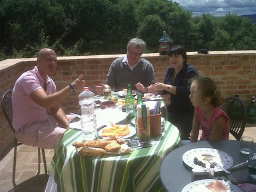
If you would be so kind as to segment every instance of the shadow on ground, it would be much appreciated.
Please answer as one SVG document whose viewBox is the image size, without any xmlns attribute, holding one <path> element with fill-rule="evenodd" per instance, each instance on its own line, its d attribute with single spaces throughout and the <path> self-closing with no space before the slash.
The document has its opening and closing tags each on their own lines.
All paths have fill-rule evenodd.
<svg viewBox="0 0 256 192">
<path fill-rule="evenodd" d="M 42 174 L 33 177 L 19 184 L 14 188 L 9 191 L 10 192 L 44 192 L 45 190 L 46 185 L 48 180 L 48 175 L 44 174 Z"/>
</svg>

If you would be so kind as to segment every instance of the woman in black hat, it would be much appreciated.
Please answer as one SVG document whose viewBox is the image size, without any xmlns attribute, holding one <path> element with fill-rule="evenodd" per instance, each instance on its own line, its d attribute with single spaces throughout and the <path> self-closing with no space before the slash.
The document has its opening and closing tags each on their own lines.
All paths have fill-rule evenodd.
<svg viewBox="0 0 256 192">
<path fill-rule="evenodd" d="M 168 51 L 169 58 L 169 62 L 170 66 L 167 70 L 167 72 L 165 76 L 164 83 L 155 83 L 153 86 L 155 91 L 161 91 L 164 97 L 167 104 L 168 113 L 168 117 L 171 122 L 179 128 L 181 135 L 181 139 L 188 139 L 192 128 L 193 113 L 194 109 L 189 98 L 190 90 L 190 79 L 198 75 L 197 70 L 191 65 L 187 63 L 187 59 L 186 52 L 184 48 L 180 46 L 174 46 Z"/>
</svg>

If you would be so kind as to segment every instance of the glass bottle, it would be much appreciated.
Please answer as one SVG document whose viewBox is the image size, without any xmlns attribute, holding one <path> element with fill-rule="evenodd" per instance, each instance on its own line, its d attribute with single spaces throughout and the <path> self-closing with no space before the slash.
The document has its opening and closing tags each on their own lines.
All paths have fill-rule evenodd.
<svg viewBox="0 0 256 192">
<path fill-rule="evenodd" d="M 143 104 L 142 94 L 140 93 L 138 93 L 137 96 L 137 105 L 142 104 Z"/>
<path fill-rule="evenodd" d="M 132 94 L 132 88 L 131 84 L 128 84 L 127 90 L 127 94 L 125 99 L 126 111 L 127 113 L 131 113 L 131 115 L 134 111 L 134 98 Z"/>
<path fill-rule="evenodd" d="M 141 105 L 138 105 L 136 116 L 136 130 L 138 138 L 144 140 L 148 140 L 150 137 L 150 111 L 148 107 L 144 104 L 139 104 Z"/>
</svg>

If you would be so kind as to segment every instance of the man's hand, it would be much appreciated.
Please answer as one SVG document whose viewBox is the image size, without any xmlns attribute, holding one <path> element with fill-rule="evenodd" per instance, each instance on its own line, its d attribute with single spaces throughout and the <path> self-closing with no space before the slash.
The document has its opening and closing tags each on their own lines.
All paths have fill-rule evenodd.
<svg viewBox="0 0 256 192">
<path fill-rule="evenodd" d="M 85 85 L 84 75 L 82 74 L 80 74 L 77 79 L 76 79 L 70 84 L 73 86 L 79 91 L 82 91 Z"/>
<path fill-rule="evenodd" d="M 147 92 L 147 89 L 142 83 L 138 82 L 135 86 L 137 89 L 138 90 L 144 93 Z"/>
<path fill-rule="evenodd" d="M 148 91 L 149 93 L 153 93 L 157 92 L 155 86 L 155 84 L 150 84 L 152 85 L 148 86 Z"/>
<path fill-rule="evenodd" d="M 154 84 L 154 87 L 155 91 L 161 91 L 165 90 L 166 84 L 158 82 Z"/>
</svg>

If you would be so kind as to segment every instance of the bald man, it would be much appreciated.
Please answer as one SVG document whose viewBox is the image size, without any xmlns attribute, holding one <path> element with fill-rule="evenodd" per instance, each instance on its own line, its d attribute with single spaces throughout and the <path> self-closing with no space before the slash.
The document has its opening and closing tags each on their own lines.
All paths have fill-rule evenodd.
<svg viewBox="0 0 256 192">
<path fill-rule="evenodd" d="M 85 83 L 82 76 L 80 76 L 70 84 L 58 91 L 56 91 L 56 86 L 54 82 L 51 78 L 57 71 L 57 57 L 55 51 L 49 48 L 45 48 L 38 51 L 36 66 L 31 70 L 24 72 L 17 80 L 14 86 L 12 95 L 13 125 L 17 139 L 21 142 L 28 145 L 38 146 L 44 148 L 54 148 L 58 141 L 60 140 L 69 124 L 69 120 L 60 106 L 60 104 L 73 89 L 81 90 Z"/>
</svg>

